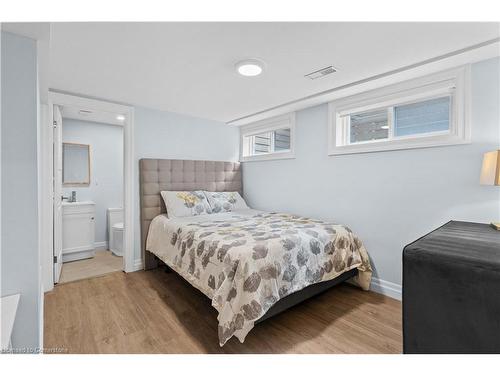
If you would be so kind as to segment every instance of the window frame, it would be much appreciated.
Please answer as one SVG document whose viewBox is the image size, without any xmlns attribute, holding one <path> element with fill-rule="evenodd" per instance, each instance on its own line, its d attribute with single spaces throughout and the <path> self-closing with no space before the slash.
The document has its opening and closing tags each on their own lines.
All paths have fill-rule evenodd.
<svg viewBox="0 0 500 375">
<path fill-rule="evenodd" d="M 268 119 L 263 120 L 244 126 L 240 128 L 240 162 L 257 161 L 269 160 L 288 159 L 295 158 L 295 112 L 284 115 L 278 116 Z M 290 149 L 281 151 L 272 151 L 268 153 L 264 153 L 255 155 L 245 155 L 245 148 L 251 147 L 252 143 L 245 140 L 245 138 L 257 135 L 262 133 L 271 132 L 271 149 L 274 150 L 273 137 L 273 132 L 282 129 L 290 129 Z"/>
<path fill-rule="evenodd" d="M 471 137 L 469 116 L 470 96 L 469 90 L 470 66 L 466 66 L 383 87 L 336 100 L 329 103 L 328 140 L 328 155 L 337 155 L 432 147 L 451 145 L 467 144 L 471 142 Z M 403 136 L 394 136 L 394 107 L 409 104 L 445 97 L 450 96 L 450 125 L 447 131 L 430 132 Z M 346 119 L 349 115 L 382 109 L 388 109 L 388 123 L 389 127 L 388 138 L 350 143 L 350 127 Z"/>
</svg>

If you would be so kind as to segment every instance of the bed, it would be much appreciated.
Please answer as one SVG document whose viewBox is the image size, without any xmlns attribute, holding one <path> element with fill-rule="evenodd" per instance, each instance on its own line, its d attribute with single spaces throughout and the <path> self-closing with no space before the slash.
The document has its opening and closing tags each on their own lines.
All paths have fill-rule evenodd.
<svg viewBox="0 0 500 375">
<path fill-rule="evenodd" d="M 156 159 L 140 159 L 141 231 L 145 270 L 157 267 L 159 263 L 164 263 L 212 300 L 212 305 L 218 312 L 219 345 L 223 345 L 234 335 L 242 342 L 254 325 L 343 281 L 349 280 L 366 290 L 370 287 L 371 269 L 368 255 L 360 240 L 346 226 L 284 213 L 258 211 L 250 209 L 243 209 L 206 215 L 167 218 L 165 205 L 160 195 L 162 191 L 180 191 L 239 192 L 242 196 L 242 176 L 240 163 L 227 162 Z"/>
</svg>

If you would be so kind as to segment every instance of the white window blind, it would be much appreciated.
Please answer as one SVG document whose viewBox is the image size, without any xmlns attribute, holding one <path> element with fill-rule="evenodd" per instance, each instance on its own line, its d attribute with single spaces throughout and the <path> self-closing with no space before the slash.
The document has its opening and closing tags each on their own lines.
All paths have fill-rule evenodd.
<svg viewBox="0 0 500 375">
<path fill-rule="evenodd" d="M 445 97 L 404 105 L 394 107 L 394 136 L 407 136 L 415 134 L 430 133 L 440 131 L 445 131 L 449 130 L 450 124 L 450 109 L 451 99 L 449 95 Z"/>
</svg>

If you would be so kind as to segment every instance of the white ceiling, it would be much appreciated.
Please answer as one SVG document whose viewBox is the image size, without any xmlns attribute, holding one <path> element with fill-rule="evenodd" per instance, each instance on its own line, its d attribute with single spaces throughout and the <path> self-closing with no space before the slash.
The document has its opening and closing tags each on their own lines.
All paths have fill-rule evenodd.
<svg viewBox="0 0 500 375">
<path fill-rule="evenodd" d="M 103 111 L 99 111 L 83 107 L 71 106 L 63 106 L 61 113 L 63 118 L 67 118 L 90 122 L 102 123 L 123 126 L 124 124 L 124 120 L 118 120 L 117 117 L 118 113 L 107 112 Z"/>
<path fill-rule="evenodd" d="M 229 121 L 310 95 L 451 52 L 499 37 L 499 23 L 53 23 L 52 27 L 50 59 L 50 88 L 131 104 L 223 121 Z M 267 64 L 263 75 L 256 77 L 241 77 L 234 71 L 234 63 L 244 58 L 258 58 Z M 303 75 L 329 65 L 336 67 L 338 72 L 324 78 L 309 80 Z"/>
</svg>

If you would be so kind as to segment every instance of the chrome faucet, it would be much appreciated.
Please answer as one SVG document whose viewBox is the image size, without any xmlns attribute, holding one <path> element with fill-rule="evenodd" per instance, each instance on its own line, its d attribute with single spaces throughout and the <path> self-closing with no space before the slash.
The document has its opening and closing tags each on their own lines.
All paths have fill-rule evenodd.
<svg viewBox="0 0 500 375">
<path fill-rule="evenodd" d="M 61 199 L 62 201 L 66 200 L 70 203 L 72 203 L 76 202 L 77 198 L 76 197 L 76 191 L 72 191 L 70 197 L 62 196 L 61 195 Z"/>
</svg>

